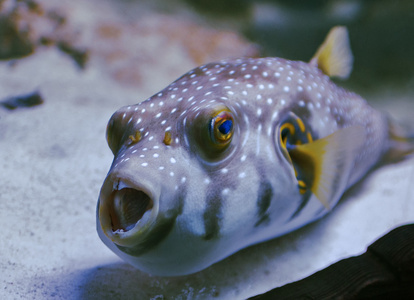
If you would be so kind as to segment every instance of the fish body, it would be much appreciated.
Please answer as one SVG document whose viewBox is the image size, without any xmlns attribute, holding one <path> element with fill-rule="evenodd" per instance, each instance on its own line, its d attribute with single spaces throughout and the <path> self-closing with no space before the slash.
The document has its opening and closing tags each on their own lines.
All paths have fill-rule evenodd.
<svg viewBox="0 0 414 300">
<path fill-rule="evenodd" d="M 389 121 L 383 114 L 373 109 L 361 97 L 334 84 L 327 74 L 345 77 L 349 75 L 352 56 L 340 47 L 336 50 L 331 46 L 347 42 L 343 27 L 337 27 L 310 63 L 276 58 L 245 58 L 207 64 L 193 69 L 161 91 L 141 103 L 121 108 L 112 117 L 108 124 L 107 139 L 115 158 L 100 192 L 97 213 L 97 230 L 103 242 L 119 256 L 138 268 L 152 274 L 171 276 L 197 272 L 247 246 L 285 234 L 325 215 L 336 205 L 344 191 L 363 176 L 392 148 Z"/>
</svg>

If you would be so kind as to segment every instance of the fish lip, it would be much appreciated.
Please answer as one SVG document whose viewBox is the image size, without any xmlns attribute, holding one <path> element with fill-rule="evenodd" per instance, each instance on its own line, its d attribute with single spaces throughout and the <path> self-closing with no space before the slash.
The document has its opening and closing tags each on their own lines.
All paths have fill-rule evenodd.
<svg viewBox="0 0 414 300">
<path fill-rule="evenodd" d="M 114 243 L 119 246 L 128 247 L 132 247 L 139 243 L 142 236 L 146 235 L 151 229 L 157 217 L 159 208 L 159 193 L 148 184 L 138 183 L 126 178 L 115 176 L 108 176 L 103 185 L 101 191 L 99 198 L 99 210 L 98 215 L 101 228 L 104 234 Z M 111 215 L 114 211 L 114 202 L 120 192 L 121 193 L 127 189 L 141 192 L 147 197 L 150 204 L 142 214 L 134 225 L 130 228 L 126 230 L 120 228 L 114 229 L 114 223 Z"/>
</svg>

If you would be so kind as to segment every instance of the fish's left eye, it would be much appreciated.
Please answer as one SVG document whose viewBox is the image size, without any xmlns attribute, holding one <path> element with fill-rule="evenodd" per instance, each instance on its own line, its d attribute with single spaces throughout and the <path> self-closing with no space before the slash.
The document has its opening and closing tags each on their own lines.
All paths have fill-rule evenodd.
<svg viewBox="0 0 414 300">
<path fill-rule="evenodd" d="M 234 120 L 231 113 L 228 111 L 220 111 L 211 118 L 209 130 L 211 139 L 213 143 L 219 147 L 223 147 L 227 146 L 230 142 L 232 138 L 234 130 Z"/>
</svg>

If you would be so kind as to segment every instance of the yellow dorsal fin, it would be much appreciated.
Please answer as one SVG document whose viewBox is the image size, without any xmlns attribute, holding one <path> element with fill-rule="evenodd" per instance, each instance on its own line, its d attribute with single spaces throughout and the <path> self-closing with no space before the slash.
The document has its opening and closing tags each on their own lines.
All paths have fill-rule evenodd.
<svg viewBox="0 0 414 300">
<path fill-rule="evenodd" d="M 336 203 L 340 196 L 344 191 L 348 182 L 356 151 L 362 146 L 365 136 L 365 132 L 363 128 L 359 126 L 353 126 L 339 130 L 324 138 L 315 141 L 311 143 L 295 146 L 289 153 L 292 159 L 299 168 L 298 172 L 306 172 L 311 169 L 313 173 L 309 175 L 314 179 L 310 183 L 309 188 L 322 204 L 328 209 L 330 209 L 330 203 Z"/>
<path fill-rule="evenodd" d="M 310 62 L 311 64 L 315 64 L 326 74 L 331 77 L 338 77 L 344 79 L 348 78 L 352 70 L 353 58 L 349 40 L 347 28 L 343 26 L 336 26 L 331 29 L 322 45 L 319 48 Z"/>
</svg>

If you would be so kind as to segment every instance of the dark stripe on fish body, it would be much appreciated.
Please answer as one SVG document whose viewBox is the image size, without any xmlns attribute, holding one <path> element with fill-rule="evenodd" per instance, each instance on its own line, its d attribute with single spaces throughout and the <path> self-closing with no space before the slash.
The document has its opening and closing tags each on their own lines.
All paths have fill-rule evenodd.
<svg viewBox="0 0 414 300">
<path fill-rule="evenodd" d="M 302 196 L 302 200 L 299 206 L 295 212 L 292 215 L 289 220 L 291 220 L 298 216 L 299 214 L 304 208 L 308 203 L 312 195 L 312 192 L 308 189 Z"/>
<path fill-rule="evenodd" d="M 266 222 L 269 220 L 269 216 L 267 212 L 268 208 L 270 207 L 271 201 L 273 197 L 273 188 L 269 181 L 262 181 L 260 184 L 258 193 L 257 204 L 258 213 L 257 211 L 258 219 L 257 223 L 256 221 L 255 228 L 264 222 Z"/>
</svg>

